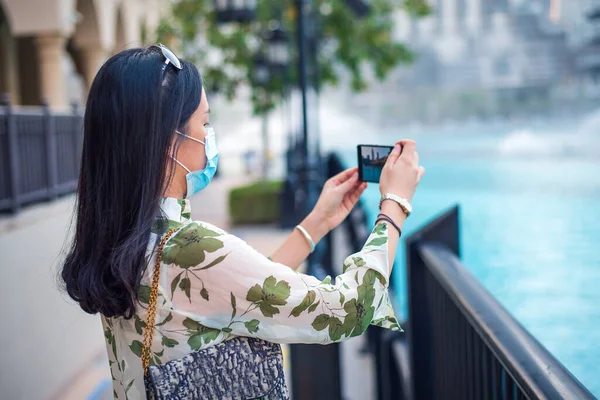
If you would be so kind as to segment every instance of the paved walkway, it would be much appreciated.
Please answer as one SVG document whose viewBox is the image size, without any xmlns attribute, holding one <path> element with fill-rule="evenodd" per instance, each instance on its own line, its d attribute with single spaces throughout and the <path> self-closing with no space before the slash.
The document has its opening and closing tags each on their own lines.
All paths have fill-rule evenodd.
<svg viewBox="0 0 600 400">
<path fill-rule="evenodd" d="M 72 215 L 74 196 L 69 196 L 57 201 L 26 208 L 17 217 L 0 217 L 0 251 L 2 266 L 0 289 L 6 300 L 0 308 L 3 328 L 0 332 L 0 340 L 7 345 L 1 363 L 0 386 L 5 397 L 12 399 L 102 400 L 113 398 L 104 341 L 98 317 L 85 314 L 69 300 L 57 291 L 56 274 Z M 193 219 L 207 221 L 239 236 L 263 254 L 270 255 L 285 239 L 288 234 L 272 226 L 230 227 L 227 196 L 231 187 L 246 183 L 248 179 L 215 179 L 209 189 L 194 196 L 191 201 Z M 345 399 L 374 399 L 373 385 L 368 373 L 373 369 L 369 358 L 358 355 L 358 349 L 362 347 L 363 338 L 356 338 L 342 344 L 342 351 Z"/>
</svg>

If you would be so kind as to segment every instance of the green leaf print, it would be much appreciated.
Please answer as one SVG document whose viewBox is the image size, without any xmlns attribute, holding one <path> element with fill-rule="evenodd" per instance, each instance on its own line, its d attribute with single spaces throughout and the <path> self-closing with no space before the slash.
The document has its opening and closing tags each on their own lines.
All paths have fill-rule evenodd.
<svg viewBox="0 0 600 400">
<path fill-rule="evenodd" d="M 312 324 L 312 326 L 315 330 L 320 331 L 324 330 L 329 324 L 330 319 L 331 317 L 329 315 L 325 314 L 319 314 L 315 319 Z"/>
<path fill-rule="evenodd" d="M 380 236 L 384 234 L 387 230 L 387 223 L 383 223 L 375 226 L 372 232 L 377 235 Z"/>
<path fill-rule="evenodd" d="M 184 327 L 186 327 L 188 331 L 187 335 L 190 336 L 187 342 L 192 350 L 197 350 L 201 348 L 205 344 L 209 343 L 217 338 L 221 332 L 221 331 L 217 329 L 209 328 L 190 318 L 186 318 L 183 322 Z"/>
<path fill-rule="evenodd" d="M 357 291 L 358 295 L 357 299 L 352 299 L 344 304 L 344 309 L 347 314 L 344 320 L 343 327 L 344 333 L 348 336 L 357 336 L 363 333 L 371 322 L 373 318 L 375 310 L 373 304 L 376 293 L 374 288 L 374 284 L 378 274 L 376 271 L 368 270 L 363 277 L 363 282 L 358 286 Z"/>
<path fill-rule="evenodd" d="M 104 333 L 105 337 L 110 345 L 111 345 L 114 340 L 114 336 L 113 338 L 112 331 L 109 329 L 111 328 L 106 328 Z"/>
<path fill-rule="evenodd" d="M 130 346 L 129 346 L 132 352 L 136 355 L 141 358 L 142 351 L 143 345 L 140 341 L 134 340 Z"/>
<path fill-rule="evenodd" d="M 226 327 L 224 328 L 221 329 L 221 330 L 226 333 L 230 333 L 232 332 L 232 328 Z"/>
<path fill-rule="evenodd" d="M 231 291 L 230 295 L 230 299 L 232 307 L 232 313 L 231 320 L 233 320 L 236 315 L 237 310 L 236 305 L 236 299 L 233 293 Z"/>
<path fill-rule="evenodd" d="M 191 304 L 191 295 L 190 291 L 191 287 L 191 283 L 190 279 L 186 277 L 186 278 L 181 279 L 180 283 L 179 284 L 180 289 L 184 291 L 190 302 Z"/>
<path fill-rule="evenodd" d="M 351 267 L 351 264 L 349 263 L 344 262 L 343 264 L 343 268 L 342 272 L 344 273 L 348 270 L 347 269 Z"/>
<path fill-rule="evenodd" d="M 125 390 L 125 393 L 127 393 L 131 388 L 135 380 L 136 379 L 132 379 L 127 386 Z"/>
<path fill-rule="evenodd" d="M 367 242 L 366 246 L 381 246 L 386 243 L 387 243 L 387 237 L 380 237 L 372 239 L 368 244 Z"/>
<path fill-rule="evenodd" d="M 179 344 L 179 343 L 177 340 L 171 339 L 165 336 L 163 336 L 161 342 L 164 346 L 171 348 L 172 348 Z"/>
<path fill-rule="evenodd" d="M 140 285 L 140 287 L 138 293 L 138 297 L 139 301 L 145 304 L 148 304 L 150 296 L 151 289 L 150 286 L 144 285 Z"/>
<path fill-rule="evenodd" d="M 189 330 L 193 331 L 197 331 L 203 328 L 203 325 L 202 325 L 198 322 L 190 318 L 186 318 L 183 322 L 184 327 L 185 327 Z"/>
<path fill-rule="evenodd" d="M 161 322 L 160 323 L 156 323 L 155 326 L 162 326 L 171 321 L 172 319 L 173 318 L 171 313 L 169 313 L 165 319 Z"/>
<path fill-rule="evenodd" d="M 253 319 L 253 320 L 243 323 L 250 334 L 256 333 L 259 329 L 259 322 L 257 319 Z"/>
<path fill-rule="evenodd" d="M 209 300 L 209 295 L 208 291 L 204 288 L 202 288 L 200 292 L 201 297 L 207 301 Z"/>
<path fill-rule="evenodd" d="M 297 306 L 291 311 L 290 316 L 299 317 L 299 315 L 303 312 L 314 303 L 316 296 L 316 295 L 315 291 L 311 290 L 305 295 L 305 296 L 301 303 Z"/>
<path fill-rule="evenodd" d="M 329 335 L 331 340 L 334 341 L 339 341 L 345 332 L 343 328 L 343 324 L 339 318 L 335 317 L 329 319 Z"/>
<path fill-rule="evenodd" d="M 311 306 L 309 307 L 308 312 L 309 314 L 315 311 L 317 307 L 320 303 L 320 300 L 318 301 Z"/>
<path fill-rule="evenodd" d="M 226 258 L 229 253 L 228 254 L 221 256 L 217 258 L 212 262 L 206 266 L 196 269 L 194 270 L 205 270 L 211 268 L 220 263 Z"/>
<path fill-rule="evenodd" d="M 344 304 L 345 300 L 345 297 L 343 293 L 341 291 L 340 294 L 340 304 Z"/>
<path fill-rule="evenodd" d="M 255 285 L 248 291 L 246 300 L 254 304 L 259 306 L 260 310 L 265 317 L 271 318 L 280 312 L 277 306 L 282 306 L 287 304 L 287 300 L 290 295 L 290 287 L 288 282 L 282 280 L 278 282 L 274 276 L 270 276 L 264 280 L 263 286 Z"/>
<path fill-rule="evenodd" d="M 330 277 L 329 275 L 325 277 L 321 282 L 323 284 L 331 284 L 331 275 Z"/>
<path fill-rule="evenodd" d="M 167 264 L 175 264 L 183 268 L 188 268 L 197 266 L 204 262 L 207 253 L 212 253 L 222 248 L 223 244 L 221 240 L 214 238 L 221 235 L 204 227 L 197 223 L 190 223 L 179 231 L 166 245 L 163 252 L 163 262 Z"/>
<path fill-rule="evenodd" d="M 136 332 L 138 335 L 142 335 L 143 333 L 143 329 L 146 326 L 145 321 L 143 321 L 139 318 L 137 314 L 134 314 L 134 324 Z"/>
<path fill-rule="evenodd" d="M 171 283 L 171 297 L 175 296 L 174 295 L 174 293 L 180 281 L 181 277 L 181 276 L 183 273 L 184 272 L 180 272 L 173 280 Z"/>
<path fill-rule="evenodd" d="M 357 267 L 361 267 L 366 265 L 366 262 L 360 257 L 352 257 L 352 259 L 354 263 Z"/>
<path fill-rule="evenodd" d="M 183 226 L 184 225 L 180 222 L 172 220 L 162 219 L 158 218 L 152 226 L 151 231 L 156 234 L 158 234 L 163 230 L 164 230 L 168 231 L 175 228 L 177 229 Z M 166 229 L 165 227 L 166 224 Z"/>
<path fill-rule="evenodd" d="M 189 338 L 187 342 L 191 349 L 195 351 L 200 349 L 203 344 L 207 344 L 216 339 L 220 335 L 221 331 L 214 329 L 204 327 L 205 331 L 194 334 Z"/>
</svg>

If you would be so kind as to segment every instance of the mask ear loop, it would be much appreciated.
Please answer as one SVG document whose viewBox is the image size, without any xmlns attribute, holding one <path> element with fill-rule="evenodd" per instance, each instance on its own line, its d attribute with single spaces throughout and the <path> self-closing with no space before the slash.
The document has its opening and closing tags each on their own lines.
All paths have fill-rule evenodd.
<svg viewBox="0 0 600 400">
<path fill-rule="evenodd" d="M 191 173 L 191 171 L 179 161 L 174 157 L 171 155 L 170 157 L 178 164 L 183 168 L 189 173 Z"/>
<path fill-rule="evenodd" d="M 177 130 L 175 132 L 180 135 L 197 142 L 202 144 L 206 146 L 206 143 L 203 141 L 188 135 L 184 134 Z"/>
</svg>

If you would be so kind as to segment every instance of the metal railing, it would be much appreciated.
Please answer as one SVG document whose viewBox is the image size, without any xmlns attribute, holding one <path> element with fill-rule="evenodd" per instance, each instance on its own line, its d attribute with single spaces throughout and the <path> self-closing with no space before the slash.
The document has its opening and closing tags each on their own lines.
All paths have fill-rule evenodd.
<svg viewBox="0 0 600 400">
<path fill-rule="evenodd" d="M 550 353 L 505 310 L 476 280 L 459 261 L 459 209 L 455 207 L 407 239 L 408 311 L 410 323 L 407 333 L 414 398 L 419 400 L 464 399 L 488 399 L 492 400 L 509 399 L 595 399 L 593 395 Z"/>
<path fill-rule="evenodd" d="M 23 204 L 43 200 L 51 200 L 60 195 L 74 191 L 77 185 L 83 136 L 83 115 L 75 106 L 70 113 L 62 113 L 51 111 L 48 105 L 16 109 L 11 106 L 6 96 L 0 106 L 0 211 L 5 210 L 18 211 Z"/>
</svg>

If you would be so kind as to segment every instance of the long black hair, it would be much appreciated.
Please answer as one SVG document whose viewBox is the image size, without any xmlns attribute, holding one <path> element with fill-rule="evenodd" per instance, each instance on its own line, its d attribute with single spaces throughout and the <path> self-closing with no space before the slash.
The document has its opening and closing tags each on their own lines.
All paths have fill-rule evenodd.
<svg viewBox="0 0 600 400">
<path fill-rule="evenodd" d="M 160 202 L 165 188 L 173 175 L 167 173 L 168 157 L 179 142 L 175 130 L 184 130 L 187 122 L 200 104 L 202 93 L 202 79 L 195 65 L 182 60 L 183 68 L 179 70 L 169 64 L 162 76 L 161 71 L 165 58 L 157 47 L 126 50 L 112 57 L 101 67 L 90 89 L 84 119 L 84 138 L 77 198 L 77 215 L 73 242 L 65 260 L 61 274 L 67 292 L 86 312 L 94 314 L 99 312 L 105 316 L 131 318 L 135 311 L 140 280 L 147 263 L 146 255 L 154 223 L 161 220 Z"/>
</svg>

